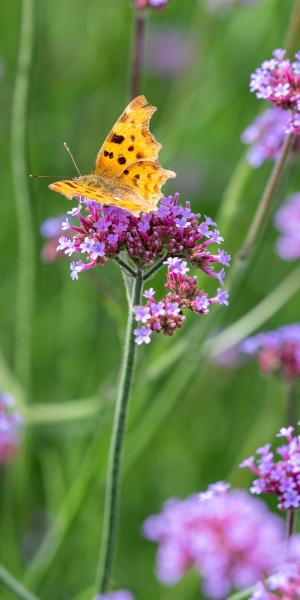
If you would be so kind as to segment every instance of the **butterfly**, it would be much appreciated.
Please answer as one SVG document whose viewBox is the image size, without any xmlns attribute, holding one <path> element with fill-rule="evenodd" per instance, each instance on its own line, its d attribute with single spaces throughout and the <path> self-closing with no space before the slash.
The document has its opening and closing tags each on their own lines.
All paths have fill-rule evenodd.
<svg viewBox="0 0 300 600">
<path fill-rule="evenodd" d="M 81 196 L 98 202 L 104 205 L 114 205 L 128 210 L 137 215 L 142 211 L 147 213 L 155 209 L 159 200 L 162 196 L 161 187 L 168 179 L 176 176 L 175 172 L 163 169 L 158 160 L 158 156 L 161 146 L 149 130 L 149 122 L 151 117 L 157 109 L 149 104 L 145 96 L 141 95 L 132 100 L 118 119 L 113 128 L 106 138 L 98 153 L 92 174 L 64 180 L 50 184 L 49 188 L 71 199 L 75 196 Z"/>
</svg>

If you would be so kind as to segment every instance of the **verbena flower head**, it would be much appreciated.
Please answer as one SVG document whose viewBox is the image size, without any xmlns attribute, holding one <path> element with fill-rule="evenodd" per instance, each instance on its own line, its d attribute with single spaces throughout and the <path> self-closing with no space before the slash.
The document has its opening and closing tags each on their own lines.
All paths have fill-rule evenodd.
<svg viewBox="0 0 300 600">
<path fill-rule="evenodd" d="M 262 114 L 256 117 L 250 126 L 246 128 L 241 137 L 242 142 L 251 145 L 246 155 L 247 159 L 251 166 L 255 168 L 259 167 L 268 159 L 277 160 L 284 140 L 286 136 L 286 129 L 291 117 L 291 111 L 282 109 L 278 107 L 271 107 Z"/>
<path fill-rule="evenodd" d="M 200 218 L 199 214 L 193 213 L 188 202 L 184 205 L 178 204 L 178 196 L 163 198 L 157 211 L 146 214 L 142 213 L 137 217 L 127 211 L 113 206 L 103 207 L 96 202 L 84 201 L 75 209 L 71 211 L 73 219 L 77 218 L 78 224 L 70 224 L 68 218 L 62 225 L 64 231 L 70 230 L 71 236 L 63 235 L 59 241 L 58 250 L 70 256 L 79 255 L 71 263 L 71 278 L 77 280 L 81 272 L 99 265 L 105 265 L 109 259 L 118 259 L 121 252 L 126 254 L 130 263 L 143 269 L 164 259 L 168 272 L 166 286 L 168 293 L 160 302 L 154 299 L 154 292 L 148 296 L 149 291 L 144 294 L 148 301 L 144 307 L 135 307 L 136 319 L 142 326 L 136 330 L 136 340 L 138 344 L 149 342 L 151 333 L 161 331 L 170 336 L 184 321 L 183 310 L 189 309 L 198 314 L 206 314 L 211 304 L 218 303 L 228 305 L 228 294 L 223 288 L 225 269 L 230 263 L 230 257 L 220 246 L 223 240 L 213 221 L 208 217 Z M 216 294 L 209 298 L 206 292 L 198 286 L 197 276 L 189 277 L 190 266 L 198 269 L 218 281 Z"/>
<path fill-rule="evenodd" d="M 241 350 L 246 353 L 256 356 L 260 367 L 263 373 L 278 373 L 282 376 L 287 379 L 295 378 L 300 376 L 300 323 L 295 323 L 280 327 L 275 330 L 260 333 L 254 336 L 247 338 L 241 345 Z"/>
<path fill-rule="evenodd" d="M 280 438 L 286 438 L 287 443 L 277 448 L 276 453 L 280 458 L 276 460 L 274 452 L 270 451 L 271 445 L 267 444 L 256 451 L 257 457 L 251 456 L 242 462 L 240 468 L 249 468 L 256 477 L 250 489 L 253 494 L 275 494 L 278 498 L 278 506 L 280 510 L 286 510 L 300 507 L 300 436 L 294 435 L 294 428 L 290 426 L 288 427 L 282 427 L 277 435 Z"/>
<path fill-rule="evenodd" d="M 258 583 L 249 600 L 299 600 L 300 596 L 300 550 L 299 535 L 292 537 L 289 542 L 287 553 L 284 562 L 275 573 L 268 577 L 267 581 Z"/>
<path fill-rule="evenodd" d="M 4 392 L 0 392 L 0 464 L 4 465 L 10 462 L 13 457 L 14 457 L 21 440 L 22 427 L 23 423 L 22 417 L 16 408 L 14 398 L 9 394 Z"/>
<path fill-rule="evenodd" d="M 161 513 L 150 517 L 145 521 L 143 530 L 145 537 L 159 544 L 157 559 L 157 575 L 160 581 L 168 585 L 172 585 L 179 581 L 189 569 L 194 568 L 202 578 L 204 593 L 211 598 L 224 598 L 232 588 L 243 589 L 270 574 L 277 566 L 282 556 L 282 552 L 284 532 L 281 520 L 270 512 L 264 504 L 241 490 L 229 490 L 229 484 L 221 482 L 210 486 L 207 491 L 199 495 L 194 495 L 183 500 L 173 499 L 166 502 Z"/>
<path fill-rule="evenodd" d="M 264 61 L 261 66 L 251 75 L 250 90 L 256 93 L 258 98 L 266 100 L 276 106 L 292 112 L 286 127 L 286 132 L 300 133 L 300 53 L 295 54 L 295 59 L 294 63 L 285 57 L 286 51 L 282 49 L 278 49 L 273 52 L 273 57 L 269 60 Z"/>
<path fill-rule="evenodd" d="M 275 216 L 275 224 L 277 228 L 282 234 L 278 241 L 277 240 L 276 249 L 278 254 L 282 259 L 289 260 L 294 260 L 300 257 L 300 194 L 298 193 L 289 197 L 285 203 L 277 212 Z"/>
<path fill-rule="evenodd" d="M 111 592 L 104 594 L 99 595 L 94 599 L 97 600 L 134 600 L 133 596 L 129 591 L 125 590 L 121 590 L 117 591 Z"/>
</svg>

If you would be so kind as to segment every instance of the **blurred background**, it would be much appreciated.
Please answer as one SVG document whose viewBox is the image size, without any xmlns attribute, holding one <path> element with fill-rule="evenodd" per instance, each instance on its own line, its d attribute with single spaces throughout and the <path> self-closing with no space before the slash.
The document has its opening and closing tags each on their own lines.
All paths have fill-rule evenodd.
<svg viewBox="0 0 300 600">
<path fill-rule="evenodd" d="M 29 180 L 28 173 L 75 176 L 74 168 L 62 144 L 68 142 L 82 173 L 90 173 L 99 145 L 129 100 L 129 72 L 133 27 L 132 3 L 125 0 L 59 0 L 35 2 L 32 20 L 33 54 L 29 72 L 28 104 L 25 114 L 13 99 L 19 43 L 22 3 L 17 1 L 0 3 L 1 35 L 0 66 L 1 203 L 0 270 L 1 282 L 0 387 L 12 393 L 25 419 L 22 443 L 13 461 L 0 470 L 0 560 L 45 600 L 85 600 L 94 577 L 100 539 L 107 451 L 126 316 L 126 301 L 118 266 L 111 264 L 82 274 L 78 282 L 70 281 L 68 258 L 54 258 L 55 240 L 49 240 L 49 218 L 62 215 L 71 208 L 66 199 L 48 190 L 48 180 Z M 207 360 L 201 349 L 202 329 L 206 317 L 189 317 L 186 327 L 172 339 L 155 336 L 151 345 L 139 351 L 124 460 L 120 537 L 115 572 L 115 585 L 130 589 L 139 600 L 201 599 L 197 578 L 189 577 L 173 588 L 163 588 L 154 576 L 155 546 L 143 539 L 140 530 L 145 516 L 158 511 L 166 498 L 191 494 L 220 479 L 247 489 L 249 477 L 236 466 L 259 445 L 272 438 L 284 421 L 284 385 L 274 377 L 262 377 L 254 360 L 232 368 Z M 166 185 L 165 193 L 180 192 L 182 199 L 191 201 L 193 209 L 217 219 L 225 239 L 224 248 L 234 255 L 244 238 L 273 163 L 269 160 L 256 170 L 247 163 L 240 135 L 263 107 L 249 91 L 249 75 L 275 48 L 284 46 L 294 4 L 291 0 L 259 0 L 252 4 L 212 2 L 208 0 L 170 0 L 165 9 L 150 11 L 147 19 L 145 61 L 141 91 L 159 109 L 152 121 L 152 130 L 163 145 L 161 163 L 177 172 L 177 178 Z M 278 236 L 271 219 L 243 284 L 216 322 L 210 319 L 210 335 L 241 318 L 282 282 L 297 265 L 280 259 L 273 248 Z M 276 311 L 271 308 L 262 327 L 269 329 L 299 319 L 299 292 L 295 293 Z M 300 187 L 299 159 L 293 160 L 286 171 L 275 199 L 277 206 Z M 19 157 L 24 161 L 18 136 L 24 123 L 26 157 L 18 180 Z M 1 600 L 14 598 L 0 584 Z M 300 46 L 300 36 L 293 41 L 295 52 Z M 156 284 L 163 291 L 163 278 Z M 252 333 L 259 326 L 253 320 Z"/>
</svg>

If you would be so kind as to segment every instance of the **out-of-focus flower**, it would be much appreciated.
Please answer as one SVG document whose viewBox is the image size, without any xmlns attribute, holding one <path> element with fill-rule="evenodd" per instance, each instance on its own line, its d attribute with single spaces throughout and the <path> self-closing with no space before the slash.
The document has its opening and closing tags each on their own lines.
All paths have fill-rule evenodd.
<svg viewBox="0 0 300 600">
<path fill-rule="evenodd" d="M 278 329 L 260 333 L 254 336 L 247 338 L 241 345 L 241 351 L 247 354 L 256 355 L 259 365 L 263 373 L 279 373 L 286 379 L 294 378 L 300 376 L 300 322 L 279 327 Z"/>
<path fill-rule="evenodd" d="M 41 225 L 40 230 L 42 237 L 46 239 L 42 249 L 41 255 L 44 262 L 52 262 L 56 260 L 58 255 L 57 251 L 57 247 L 61 233 L 62 224 L 65 219 L 65 215 L 57 215 L 59 216 L 47 218 Z"/>
<path fill-rule="evenodd" d="M 247 155 L 247 159 L 251 166 L 256 168 L 262 165 L 265 160 L 270 159 L 275 160 L 278 158 L 284 140 L 286 136 L 286 129 L 291 117 L 291 111 L 274 106 L 267 110 L 262 114 L 255 118 L 252 124 L 246 128 L 241 137 L 242 142 L 250 145 Z"/>
<path fill-rule="evenodd" d="M 289 197 L 285 203 L 277 212 L 275 216 L 275 223 L 278 230 L 283 233 L 277 242 L 276 247 L 278 255 L 285 260 L 293 260 L 300 257 L 300 194 L 298 193 Z"/>
<path fill-rule="evenodd" d="M 125 590 L 118 590 L 120 591 L 116 591 L 103 594 L 99 595 L 94 599 L 96 600 L 134 600 L 133 596 L 129 591 Z"/>
<path fill-rule="evenodd" d="M 196 43 L 193 37 L 184 30 L 164 27 L 157 27 L 148 31 L 146 40 L 145 67 L 148 72 L 164 77 L 171 77 L 186 72 L 192 63 L 197 51 Z"/>
<path fill-rule="evenodd" d="M 161 9 L 165 7 L 168 3 L 169 0 L 133 0 L 135 8 L 138 10 L 140 10 L 148 8 Z"/>
<path fill-rule="evenodd" d="M 277 448 L 276 452 L 281 458 L 275 462 L 274 453 L 270 451 L 271 445 L 267 444 L 256 451 L 257 457 L 251 456 L 243 461 L 240 466 L 242 468 L 249 468 L 256 477 L 250 490 L 254 494 L 275 494 L 278 498 L 278 507 L 282 510 L 292 509 L 300 507 L 300 436 L 294 436 L 294 427 L 282 427 L 277 435 L 280 438 L 287 438 L 287 443 Z"/>
<path fill-rule="evenodd" d="M 299 600 L 300 596 L 300 550 L 299 535 L 291 537 L 287 550 L 287 555 L 284 562 L 275 573 L 270 576 L 265 583 L 260 582 L 257 585 L 249 600 Z"/>
<path fill-rule="evenodd" d="M 206 595 L 212 598 L 224 598 L 232 588 L 243 589 L 274 571 L 282 559 L 284 532 L 281 520 L 270 512 L 264 504 L 243 491 L 237 490 L 230 491 L 228 484 L 221 482 L 210 486 L 207 491 L 199 495 L 194 495 L 184 500 L 173 499 L 166 502 L 161 513 L 150 517 L 145 521 L 143 530 L 145 537 L 159 544 L 157 559 L 157 575 L 160 581 L 168 585 L 172 585 L 179 581 L 190 568 L 196 569 L 202 578 L 204 591 Z"/>
<path fill-rule="evenodd" d="M 10 462 L 15 455 L 21 440 L 23 420 L 20 414 L 16 408 L 15 402 L 13 398 L 10 394 L 1 391 L 0 396 L 0 464 L 4 465 Z"/>
<path fill-rule="evenodd" d="M 295 61 L 291 62 L 289 59 L 285 58 L 286 50 L 278 49 L 273 52 L 273 57 L 269 60 L 264 61 L 261 66 L 251 75 L 250 90 L 256 93 L 257 98 L 266 100 L 276 106 L 286 110 L 290 110 L 291 114 L 286 127 L 286 132 L 300 133 L 300 53 L 295 54 Z"/>
<path fill-rule="evenodd" d="M 234 6 L 243 5 L 249 5 L 257 3 L 260 0 L 207 0 L 209 8 L 213 10 L 217 10 L 229 8 Z"/>
</svg>

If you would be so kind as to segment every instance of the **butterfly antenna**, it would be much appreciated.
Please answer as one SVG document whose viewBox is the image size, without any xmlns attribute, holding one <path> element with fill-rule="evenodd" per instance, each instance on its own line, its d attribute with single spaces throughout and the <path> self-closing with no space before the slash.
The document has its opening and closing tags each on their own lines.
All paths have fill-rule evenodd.
<svg viewBox="0 0 300 600">
<path fill-rule="evenodd" d="M 29 177 L 32 178 L 43 178 L 60 179 L 65 179 L 69 177 L 70 176 L 54 175 L 45 175 L 29 174 Z"/>
<path fill-rule="evenodd" d="M 80 177 L 81 175 L 81 173 L 77 165 L 73 156 L 67 143 L 65 141 L 64 143 L 64 147 L 68 153 L 77 171 L 79 175 Z"/>
</svg>

